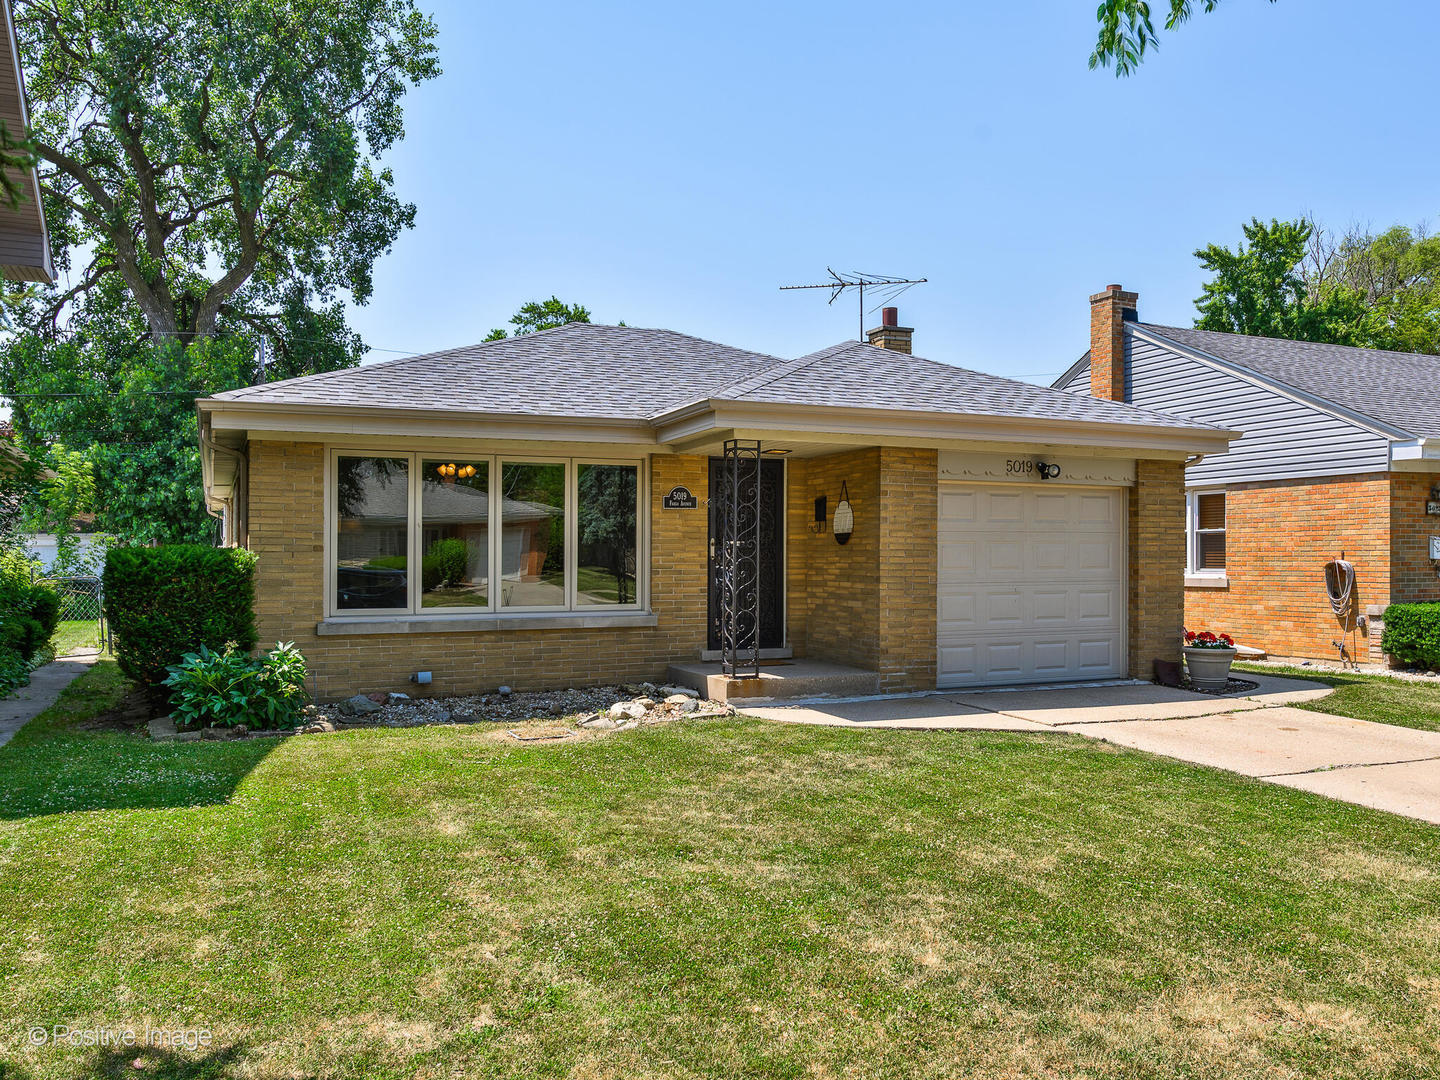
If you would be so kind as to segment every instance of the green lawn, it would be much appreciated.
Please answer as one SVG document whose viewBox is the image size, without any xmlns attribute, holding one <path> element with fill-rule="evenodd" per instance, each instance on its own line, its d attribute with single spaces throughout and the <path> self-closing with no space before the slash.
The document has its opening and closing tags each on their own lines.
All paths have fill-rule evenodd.
<svg viewBox="0 0 1440 1080">
<path fill-rule="evenodd" d="M 1440 1076 L 1440 829 L 1361 808 L 1064 735 L 834 730 L 731 719 L 687 722 L 562 743 L 521 744 L 490 728 L 370 729 L 287 740 L 170 744 L 78 724 L 125 685 L 104 661 L 0 754 L 0 1077 L 678 1077 L 1415 1078 Z M 144 1026 L 210 1029 L 216 1044 L 201 1054 L 28 1046 L 30 1026 Z"/>
<path fill-rule="evenodd" d="M 78 651 L 91 651 L 98 648 L 99 642 L 98 622 L 95 618 L 84 620 L 64 620 L 60 622 L 51 640 L 51 644 L 57 656 L 66 656 Z"/>
<path fill-rule="evenodd" d="M 1422 682 L 1354 672 L 1319 671 L 1297 666 L 1237 665 L 1236 670 L 1269 675 L 1294 676 L 1334 686 L 1336 692 L 1316 701 L 1297 704 L 1298 708 L 1431 731 L 1440 730 L 1440 678 Z"/>
</svg>

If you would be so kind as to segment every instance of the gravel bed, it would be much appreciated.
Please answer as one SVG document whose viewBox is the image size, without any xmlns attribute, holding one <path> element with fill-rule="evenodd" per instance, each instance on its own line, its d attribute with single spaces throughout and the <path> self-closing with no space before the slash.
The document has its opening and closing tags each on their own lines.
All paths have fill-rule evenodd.
<svg viewBox="0 0 1440 1080">
<path fill-rule="evenodd" d="M 1381 676 L 1406 681 L 1431 682 L 1440 680 L 1440 672 L 1383 668 L 1377 665 L 1345 666 L 1331 661 L 1314 661 L 1288 662 L 1269 660 L 1244 661 L 1259 667 L 1286 668 L 1312 670 L 1318 673 L 1355 674 Z"/>
</svg>

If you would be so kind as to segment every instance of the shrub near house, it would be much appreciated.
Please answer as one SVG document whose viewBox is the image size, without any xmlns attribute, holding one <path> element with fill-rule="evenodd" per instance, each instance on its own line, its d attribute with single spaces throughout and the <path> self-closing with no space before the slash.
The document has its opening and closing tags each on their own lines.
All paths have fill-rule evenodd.
<svg viewBox="0 0 1440 1080">
<path fill-rule="evenodd" d="M 1400 661 L 1430 669 L 1440 669 L 1440 603 L 1403 603 L 1389 605 L 1384 613 L 1384 629 L 1382 637 L 1382 649 Z"/>
<path fill-rule="evenodd" d="M 142 685 L 156 688 L 166 681 L 171 667 L 202 646 L 218 652 L 231 644 L 242 653 L 250 652 L 257 640 L 253 611 L 255 555 L 243 549 L 206 547 L 201 545 L 174 545 L 151 548 L 116 548 L 108 552 L 103 583 L 117 660 L 123 672 Z"/>
<path fill-rule="evenodd" d="M 33 660 L 54 634 L 60 618 L 60 596 L 52 587 L 32 581 L 31 562 L 21 551 L 0 552 L 0 696 L 26 683 Z"/>
</svg>

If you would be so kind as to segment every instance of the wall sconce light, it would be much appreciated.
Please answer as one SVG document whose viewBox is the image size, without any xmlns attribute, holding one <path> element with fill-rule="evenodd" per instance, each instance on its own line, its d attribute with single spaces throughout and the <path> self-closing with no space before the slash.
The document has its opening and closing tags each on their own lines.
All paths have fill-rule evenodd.
<svg viewBox="0 0 1440 1080">
<path fill-rule="evenodd" d="M 832 522 L 832 531 L 837 542 L 842 545 L 848 542 L 854 527 L 854 519 L 853 510 L 848 499 L 848 489 L 846 483 L 842 480 L 842 489 L 840 501 L 836 505 Z"/>
</svg>

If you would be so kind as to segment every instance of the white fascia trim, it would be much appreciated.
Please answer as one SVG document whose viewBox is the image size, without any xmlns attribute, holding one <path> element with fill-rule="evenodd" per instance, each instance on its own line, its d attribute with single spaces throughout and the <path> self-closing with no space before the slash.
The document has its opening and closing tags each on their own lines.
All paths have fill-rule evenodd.
<svg viewBox="0 0 1440 1080">
<path fill-rule="evenodd" d="M 1421 464 L 1428 462 L 1434 462 L 1440 465 L 1440 444 L 1429 438 L 1423 437 L 1404 441 L 1395 440 L 1390 443 L 1390 457 L 1392 465 L 1399 465 L 1412 463 Z"/>
<path fill-rule="evenodd" d="M 1134 324 L 1125 324 L 1131 334 L 1159 347 L 1171 350 L 1189 359 L 1226 372 L 1345 421 L 1388 439 L 1412 439 L 1410 433 L 1359 413 L 1233 362 L 1190 346 L 1183 345 L 1160 334 L 1140 329 Z"/>
<path fill-rule="evenodd" d="M 356 437 L 388 436 L 604 442 L 655 445 L 654 428 L 646 420 L 478 412 L 446 409 L 307 405 L 303 406 L 204 399 L 196 404 L 215 431 L 284 432 Z"/>
<path fill-rule="evenodd" d="M 1240 433 L 1209 427 L 1176 427 L 954 413 L 806 405 L 781 405 L 713 400 L 691 405 L 656 419 L 658 441 L 669 444 L 709 432 L 730 429 L 772 430 L 842 438 L 895 437 L 924 442 L 947 440 L 1014 442 L 1018 441 L 1143 450 L 1183 451 L 1193 453 L 1223 453 Z"/>
</svg>

